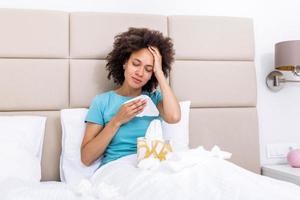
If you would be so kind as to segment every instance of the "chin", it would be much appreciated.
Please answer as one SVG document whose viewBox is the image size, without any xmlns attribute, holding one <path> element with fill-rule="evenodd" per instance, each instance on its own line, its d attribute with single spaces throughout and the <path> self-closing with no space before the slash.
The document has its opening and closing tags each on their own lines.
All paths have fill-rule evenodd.
<svg viewBox="0 0 300 200">
<path fill-rule="evenodd" d="M 130 87 L 135 89 L 139 89 L 143 87 L 143 85 L 132 84 L 131 86 L 130 84 Z"/>
<path fill-rule="evenodd" d="M 143 87 L 142 85 L 132 85 L 130 86 L 134 89 L 139 89 Z"/>
<path fill-rule="evenodd" d="M 144 85 L 145 84 L 141 84 L 131 83 L 130 86 L 131 88 L 138 89 L 142 88 Z"/>
</svg>

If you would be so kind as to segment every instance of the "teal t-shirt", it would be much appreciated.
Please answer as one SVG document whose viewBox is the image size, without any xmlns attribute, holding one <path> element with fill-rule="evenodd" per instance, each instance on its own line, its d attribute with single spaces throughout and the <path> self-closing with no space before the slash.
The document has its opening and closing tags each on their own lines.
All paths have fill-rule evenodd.
<svg viewBox="0 0 300 200">
<path fill-rule="evenodd" d="M 112 139 L 105 151 L 102 158 L 101 165 L 103 165 L 109 162 L 130 154 L 135 154 L 137 151 L 137 137 L 144 137 L 148 127 L 150 123 L 153 119 L 159 118 L 159 116 L 156 117 L 144 116 L 142 117 L 136 117 L 132 119 L 128 122 L 120 126 L 120 127 Z M 86 117 L 85 122 L 90 122 L 98 124 L 104 126 L 110 121 L 112 117 L 116 115 L 123 103 L 133 98 L 134 97 L 123 96 L 119 95 L 114 91 L 109 91 L 98 95 L 93 99 Z M 142 94 L 148 95 L 156 106 L 162 99 L 162 94 L 157 90 L 151 93 L 147 92 L 142 92 Z"/>
</svg>

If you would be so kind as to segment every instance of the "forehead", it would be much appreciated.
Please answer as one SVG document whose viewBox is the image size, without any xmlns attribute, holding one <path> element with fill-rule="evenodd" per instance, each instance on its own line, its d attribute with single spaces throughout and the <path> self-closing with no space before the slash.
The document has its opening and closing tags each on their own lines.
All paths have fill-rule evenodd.
<svg viewBox="0 0 300 200">
<path fill-rule="evenodd" d="M 151 52 L 146 48 L 142 48 L 144 49 L 141 49 L 132 53 L 130 57 L 132 59 L 137 59 L 144 63 L 152 64 L 153 62 L 153 56 Z"/>
</svg>

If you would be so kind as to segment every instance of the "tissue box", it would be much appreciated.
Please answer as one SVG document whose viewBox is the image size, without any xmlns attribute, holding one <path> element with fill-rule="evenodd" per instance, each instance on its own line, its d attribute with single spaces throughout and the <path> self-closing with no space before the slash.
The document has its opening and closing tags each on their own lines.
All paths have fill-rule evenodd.
<svg viewBox="0 0 300 200">
<path fill-rule="evenodd" d="M 151 157 L 159 159 L 161 161 L 165 160 L 166 159 L 166 155 L 170 152 L 172 152 L 172 149 L 170 144 L 168 140 L 152 139 L 146 139 L 145 137 L 141 137 L 137 139 L 137 150 L 138 162 L 144 159 Z"/>
</svg>

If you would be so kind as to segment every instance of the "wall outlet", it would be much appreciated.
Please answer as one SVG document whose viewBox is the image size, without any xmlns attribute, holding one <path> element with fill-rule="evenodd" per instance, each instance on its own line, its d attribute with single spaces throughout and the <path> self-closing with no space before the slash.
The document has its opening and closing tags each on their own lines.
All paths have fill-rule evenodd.
<svg viewBox="0 0 300 200">
<path fill-rule="evenodd" d="M 267 147 L 267 157 L 270 158 L 283 158 L 287 157 L 288 152 L 292 149 L 300 148 L 298 147 L 300 146 L 294 143 L 280 143 L 278 144 L 268 144 Z"/>
</svg>

